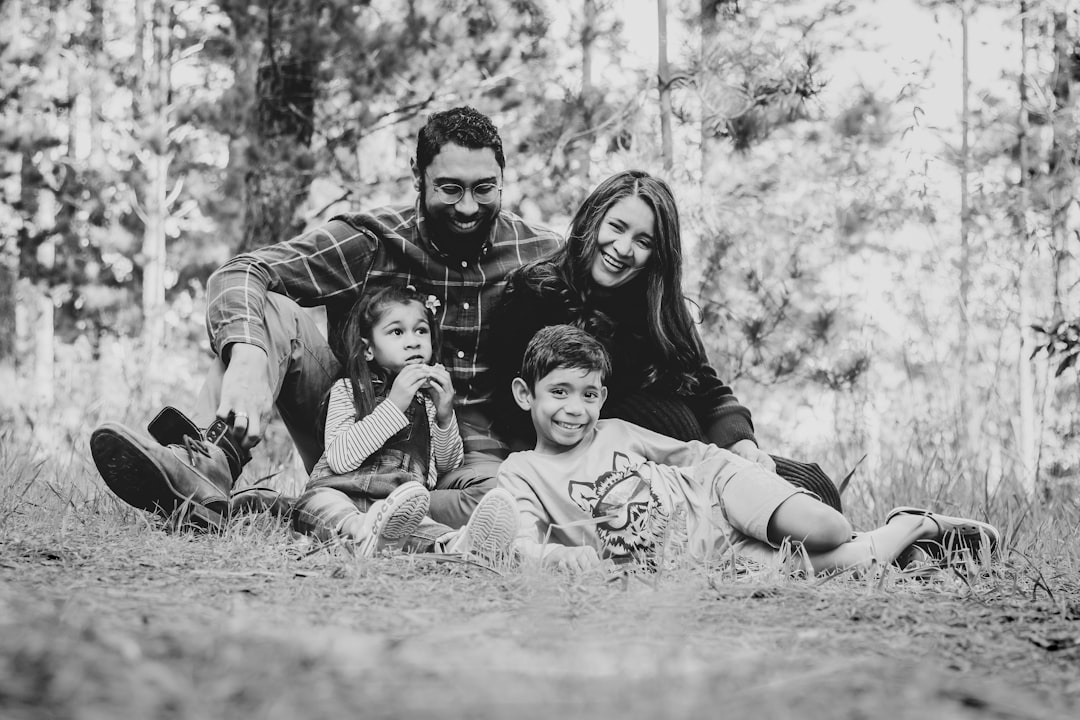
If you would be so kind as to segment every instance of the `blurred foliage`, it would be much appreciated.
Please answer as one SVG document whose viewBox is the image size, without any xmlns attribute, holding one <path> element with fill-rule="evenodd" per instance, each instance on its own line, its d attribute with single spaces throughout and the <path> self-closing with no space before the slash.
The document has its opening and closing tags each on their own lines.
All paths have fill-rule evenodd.
<svg viewBox="0 0 1080 720">
<path fill-rule="evenodd" d="M 959 452 L 965 423 L 991 452 L 973 458 L 967 480 L 1008 477 L 1015 467 L 1022 303 L 1047 333 L 1035 365 L 1051 357 L 1061 375 L 1077 352 L 1062 333 L 1080 315 L 1073 255 L 1078 226 L 1074 187 L 1079 143 L 1074 86 L 1080 74 L 1076 0 L 1029 1 L 1027 175 L 1019 176 L 1019 64 L 1002 60 L 1003 73 L 979 75 L 970 95 L 969 210 L 971 297 L 958 309 L 960 116 L 932 106 L 944 86 L 959 87 L 958 44 L 960 10 L 1009 57 L 1019 57 L 1018 3 L 900 0 L 934 52 L 875 75 L 862 67 L 882 66 L 893 28 L 875 26 L 875 15 L 899 7 L 891 2 L 685 0 L 669 3 L 676 163 L 668 178 L 679 195 L 686 240 L 686 293 L 701 315 L 703 335 L 713 361 L 753 411 L 764 444 L 813 455 L 841 476 L 869 451 L 864 473 L 874 480 L 873 456 L 917 450 L 933 458 Z M 137 0 L 1 0 L 0 22 L 0 265 L 52 298 L 57 336 L 91 360 L 139 334 L 147 152 L 170 156 L 167 282 L 170 338 L 201 346 L 203 289 L 208 274 L 241 247 L 276 241 L 339 212 L 414 198 L 408 166 L 419 124 L 433 110 L 467 102 L 493 116 L 503 135 L 507 156 L 505 207 L 561 230 L 578 202 L 605 175 L 629 167 L 660 171 L 657 78 L 642 46 L 655 47 L 655 3 L 645 0 L 477 0 L 323 0 L 175 0 L 168 4 L 169 91 L 165 126 L 149 123 L 136 111 L 144 48 L 136 39 Z M 1079 407 L 1066 373 L 1040 385 L 1045 466 L 1054 474 L 1076 473 L 1080 455 L 1068 441 Z M 974 358 L 958 361 L 960 312 L 970 324 Z M 979 401 L 971 417 L 958 417 L 958 388 L 969 387 Z"/>
</svg>

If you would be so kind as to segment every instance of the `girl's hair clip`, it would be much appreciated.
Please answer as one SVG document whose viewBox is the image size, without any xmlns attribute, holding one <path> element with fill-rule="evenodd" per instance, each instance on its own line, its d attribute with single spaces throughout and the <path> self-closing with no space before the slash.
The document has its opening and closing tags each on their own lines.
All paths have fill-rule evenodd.
<svg viewBox="0 0 1080 720">
<path fill-rule="evenodd" d="M 424 303 L 425 307 L 433 314 L 437 313 L 437 309 L 441 306 L 441 302 L 439 300 L 434 294 L 428 296 Z"/>
</svg>

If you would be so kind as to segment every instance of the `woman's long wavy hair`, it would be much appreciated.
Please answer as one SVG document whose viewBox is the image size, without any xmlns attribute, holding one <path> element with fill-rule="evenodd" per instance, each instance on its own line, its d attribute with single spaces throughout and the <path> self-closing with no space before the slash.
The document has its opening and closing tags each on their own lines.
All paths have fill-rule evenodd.
<svg viewBox="0 0 1080 720">
<path fill-rule="evenodd" d="M 665 181 L 640 170 L 629 170 L 614 175 L 601 182 L 582 203 L 571 222 L 566 243 L 549 258 L 534 263 L 523 271 L 526 281 L 542 292 L 564 287 L 569 296 L 565 299 L 572 305 L 582 305 L 594 286 L 590 270 L 598 251 L 598 234 L 608 211 L 617 203 L 626 197 L 638 197 L 648 205 L 654 214 L 656 224 L 653 241 L 653 253 L 641 278 L 645 288 L 647 314 L 646 333 L 655 353 L 648 377 L 650 384 L 661 377 L 673 378 L 677 390 L 684 392 L 693 390 L 694 382 L 692 374 L 705 360 L 705 353 L 682 294 L 682 250 L 679 214 L 671 189 Z"/>
<path fill-rule="evenodd" d="M 352 306 L 342 331 L 343 346 L 347 354 L 341 376 L 350 379 L 357 420 L 372 412 L 376 403 L 376 385 L 384 386 L 393 380 L 388 371 L 376 363 L 365 359 L 365 352 L 372 339 L 372 329 L 392 306 L 416 303 L 420 307 L 428 321 L 431 332 L 432 356 L 430 364 L 439 362 L 441 342 L 441 334 L 433 312 L 425 303 L 425 299 L 414 287 L 393 285 L 379 288 L 363 296 Z"/>
</svg>

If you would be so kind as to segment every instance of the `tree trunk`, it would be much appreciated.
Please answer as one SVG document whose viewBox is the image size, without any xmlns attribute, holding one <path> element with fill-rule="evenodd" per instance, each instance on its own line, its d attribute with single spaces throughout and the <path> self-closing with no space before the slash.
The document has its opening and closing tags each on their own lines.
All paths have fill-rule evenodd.
<svg viewBox="0 0 1080 720">
<path fill-rule="evenodd" d="M 165 278 L 167 250 L 166 245 L 166 222 L 168 215 L 168 172 L 172 156 L 168 149 L 171 60 L 171 13 L 165 0 L 139 0 L 138 6 L 142 21 L 139 35 L 143 51 L 142 80 L 142 100 L 138 118 L 145 129 L 148 140 L 140 155 L 146 176 L 146 186 L 143 193 L 142 216 L 144 223 L 142 282 L 143 335 L 148 351 L 154 352 L 161 347 L 164 338 Z"/>
<path fill-rule="evenodd" d="M 1071 81 L 1074 69 L 1073 50 L 1074 44 L 1068 33 L 1067 16 L 1062 11 L 1053 14 L 1053 39 L 1054 69 L 1051 77 L 1052 93 L 1055 101 L 1052 124 L 1053 135 L 1048 168 L 1050 177 L 1049 204 L 1050 202 L 1053 270 L 1053 319 L 1057 321 L 1074 315 L 1075 309 L 1068 304 L 1070 278 L 1068 270 L 1070 255 L 1068 248 L 1069 240 L 1076 230 L 1074 219 L 1075 181 L 1074 152 L 1071 147 L 1076 130 L 1074 123 L 1074 111 L 1071 93 Z"/>
<path fill-rule="evenodd" d="M 664 171 L 670 173 L 674 166 L 673 153 L 672 126 L 672 105 L 670 87 L 671 79 L 667 51 L 667 0 L 657 0 L 658 14 L 658 80 L 660 104 L 661 150 Z"/>
<path fill-rule="evenodd" d="M 1029 258 L 1031 234 L 1027 219 L 1030 205 L 1029 196 L 1029 176 L 1031 165 L 1028 137 L 1029 130 L 1027 77 L 1028 67 L 1027 59 L 1029 36 L 1029 7 L 1026 0 L 1020 0 L 1020 16 L 1021 22 L 1019 92 L 1020 105 L 1017 127 L 1017 143 L 1019 170 L 1016 205 L 1013 216 L 1019 242 L 1017 281 L 1018 309 L 1019 352 L 1017 357 L 1018 383 L 1019 426 L 1017 430 L 1018 452 L 1021 467 L 1018 477 L 1022 490 L 1030 497 L 1034 496 L 1038 471 L 1037 463 L 1035 409 L 1035 382 L 1031 360 L 1034 344 L 1031 327 L 1033 302 L 1032 273 Z"/>
<path fill-rule="evenodd" d="M 960 447 L 965 457 L 971 457 L 982 414 L 974 412 L 973 389 L 970 370 L 973 362 L 970 339 L 971 321 L 969 313 L 971 289 L 971 249 L 970 245 L 971 219 L 969 176 L 970 160 L 970 115 L 969 36 L 970 7 L 967 0 L 962 0 L 959 5 L 962 39 L 961 78 L 962 82 L 961 111 L 960 194 L 959 283 L 959 365 L 960 388 L 959 409 Z"/>
<path fill-rule="evenodd" d="M 16 377 L 16 358 L 15 345 L 17 328 L 16 323 L 16 284 L 18 276 L 18 252 L 14 236 L 7 236 L 0 244 L 0 382 L 6 390 L 0 393 L 0 424 L 7 425 L 12 422 L 18 405 L 18 390 L 20 386 Z"/>
<path fill-rule="evenodd" d="M 241 252 L 289 238 L 303 231 L 304 220 L 296 215 L 306 198 L 312 181 L 313 159 L 309 148 L 314 129 L 314 111 L 317 88 L 317 71 L 320 59 L 317 30 L 303 19 L 308 13 L 299 2 L 287 1 L 279 4 L 271 3 L 255 85 L 255 101 L 249 133 L 249 165 L 245 181 L 246 195 L 243 238 L 239 248 Z"/>
<path fill-rule="evenodd" d="M 91 66 L 89 92 L 89 132 L 88 167 L 99 168 L 105 167 L 104 125 L 102 121 L 103 99 L 103 89 L 102 74 L 106 71 L 104 67 L 104 15 L 103 0 L 89 0 L 90 17 L 87 41 L 87 45 Z"/>
<path fill-rule="evenodd" d="M 574 172 L 588 183 L 591 169 L 591 153 L 593 142 L 594 109 L 596 100 L 593 79 L 594 43 L 598 33 L 597 22 L 598 13 L 596 4 L 597 0 L 584 0 L 583 15 L 583 25 L 581 34 L 582 60 L 582 80 L 580 96 L 580 107 L 582 126 L 580 134 L 581 139 L 576 144 L 577 167 Z"/>
<path fill-rule="evenodd" d="M 19 231 L 16 219 L 11 215 L 12 226 L 0 226 L 0 387 L 8 388 L 9 392 L 0 392 L 0 424 L 8 424 L 12 422 L 18 404 L 17 393 L 20 385 L 16 378 L 16 341 L 17 335 L 16 312 L 16 285 L 20 260 L 18 241 Z M 9 208 L 17 205 L 21 194 L 19 155 L 15 153 L 0 154 L 0 168 L 10 180 L 0 185 L 0 198 Z M 0 21 L 4 22 L 10 33 L 19 33 L 21 25 L 21 8 L 18 0 L 13 0 L 0 9 Z M 0 216 L 0 222 L 8 219 Z"/>
<path fill-rule="evenodd" d="M 33 352 L 34 362 L 32 380 L 34 406 L 39 409 L 39 437 L 48 438 L 52 428 L 47 421 L 41 421 L 54 407 L 55 395 L 54 367 L 55 363 L 55 311 L 51 293 L 44 285 L 28 286 L 27 308 L 29 317 L 29 328 L 33 334 Z"/>
<path fill-rule="evenodd" d="M 698 84 L 700 103 L 700 162 L 701 184 L 703 191 L 709 171 L 713 164 L 714 153 L 716 142 L 714 130 L 713 95 L 715 85 L 710 60 L 714 43 L 717 41 L 718 25 L 718 15 L 716 0 L 700 0 L 700 56 Z"/>
</svg>

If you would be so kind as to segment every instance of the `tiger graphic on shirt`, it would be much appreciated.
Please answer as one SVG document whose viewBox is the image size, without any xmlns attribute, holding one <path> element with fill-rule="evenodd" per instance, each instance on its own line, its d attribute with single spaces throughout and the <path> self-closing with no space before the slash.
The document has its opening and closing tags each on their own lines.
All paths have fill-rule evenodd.
<svg viewBox="0 0 1080 720">
<path fill-rule="evenodd" d="M 602 474 L 593 482 L 570 481 L 568 491 L 573 502 L 597 521 L 597 533 L 602 543 L 605 555 L 616 560 L 636 560 L 652 570 L 656 570 L 656 556 L 666 537 L 672 512 L 672 499 L 665 489 L 664 482 L 653 482 L 657 468 L 652 462 L 636 461 L 624 452 L 613 452 L 612 469 Z"/>
</svg>

